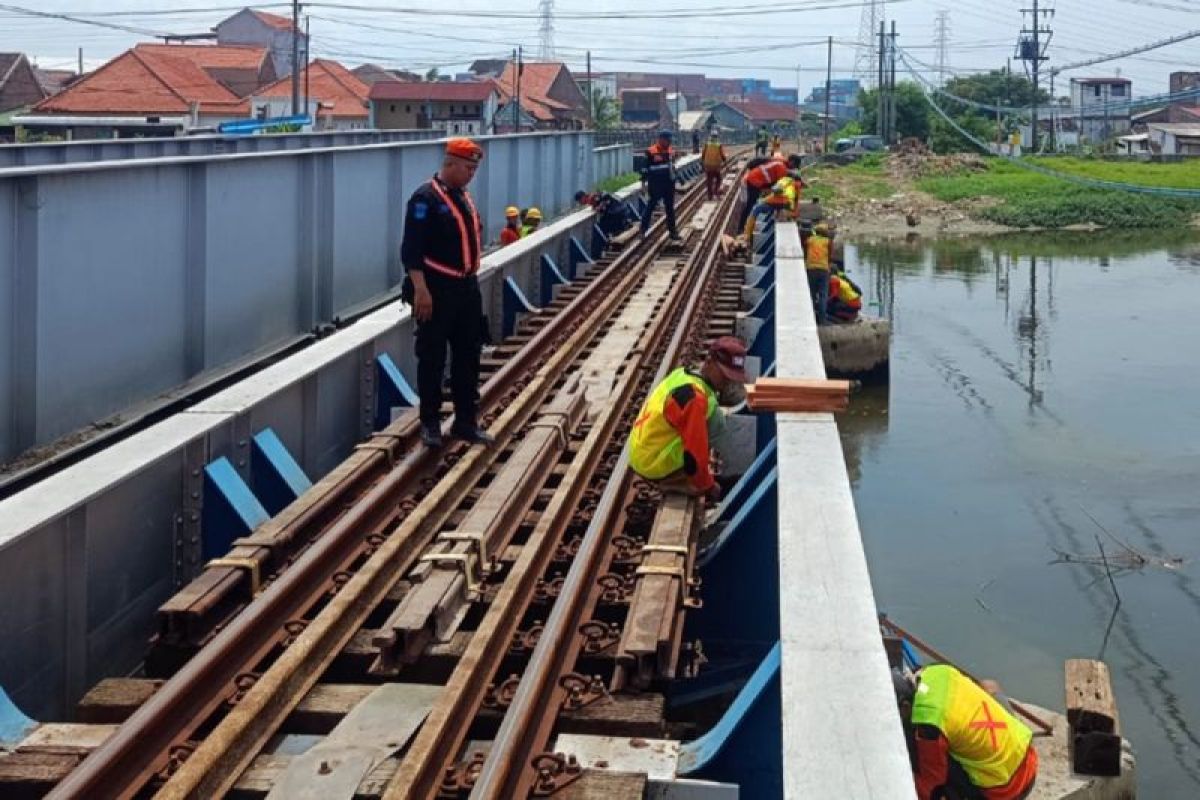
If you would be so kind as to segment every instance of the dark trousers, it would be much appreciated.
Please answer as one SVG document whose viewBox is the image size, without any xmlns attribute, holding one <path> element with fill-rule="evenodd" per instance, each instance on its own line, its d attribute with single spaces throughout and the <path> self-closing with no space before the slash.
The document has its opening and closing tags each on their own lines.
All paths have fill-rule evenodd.
<svg viewBox="0 0 1200 800">
<path fill-rule="evenodd" d="M 806 269 L 810 294 L 812 298 L 814 314 L 818 325 L 827 324 L 827 308 L 829 296 L 829 271 L 818 269 Z"/>
<path fill-rule="evenodd" d="M 745 229 L 746 223 L 749 218 L 753 208 L 757 204 L 759 196 L 759 191 L 753 187 L 744 186 L 744 198 L 738 224 L 736 229 L 737 233 L 741 233 Z"/>
<path fill-rule="evenodd" d="M 482 340 L 482 304 L 477 278 L 452 279 L 426 271 L 426 281 L 433 298 L 433 315 L 428 321 L 417 324 L 415 334 L 415 351 L 418 363 L 418 391 L 420 398 L 420 421 L 425 426 L 439 426 L 443 382 L 448 346 L 451 354 L 451 390 L 455 411 L 455 427 L 466 430 L 473 429 L 477 423 L 479 365 Z"/>
<path fill-rule="evenodd" d="M 721 171 L 705 171 L 705 182 L 707 195 L 708 199 L 714 199 L 719 193 L 721 182 Z"/>
<path fill-rule="evenodd" d="M 663 186 L 657 186 L 651 183 L 648 187 L 648 202 L 639 227 L 643 233 L 647 230 L 650 224 L 652 214 L 661 200 L 663 205 L 670 237 L 679 237 L 676 225 L 675 208 L 674 183 Z"/>
</svg>

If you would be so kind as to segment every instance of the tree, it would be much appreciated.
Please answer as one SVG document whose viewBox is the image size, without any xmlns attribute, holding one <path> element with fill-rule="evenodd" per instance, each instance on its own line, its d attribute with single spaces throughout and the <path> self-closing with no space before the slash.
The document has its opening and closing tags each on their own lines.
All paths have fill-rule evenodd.
<svg viewBox="0 0 1200 800">
<path fill-rule="evenodd" d="M 429 82 L 433 82 L 439 80 L 439 70 L 437 67 L 433 67 L 426 72 L 425 77 L 425 81 Z"/>
<path fill-rule="evenodd" d="M 944 153 L 964 151 L 978 151 L 979 147 L 960 133 L 943 118 L 934 112 L 931 122 L 930 148 L 938 153 Z M 988 144 L 996 138 L 996 123 L 974 112 L 967 112 L 954 118 L 955 122 L 977 139 Z"/>
<path fill-rule="evenodd" d="M 1020 74 L 1013 74 L 1005 70 L 993 70 L 986 73 L 955 77 L 946 82 L 944 89 L 946 93 L 979 103 L 995 106 L 1011 106 L 1024 108 L 1032 105 L 1034 94 L 1032 81 Z M 1039 103 L 1049 103 L 1050 97 L 1046 91 L 1039 89 L 1038 93 Z"/>
<path fill-rule="evenodd" d="M 921 88 L 915 82 L 905 81 L 897 84 L 895 90 L 896 122 L 896 135 L 898 139 L 914 137 L 925 141 L 930 131 L 930 117 L 931 111 Z M 858 101 L 862 114 L 860 121 L 863 130 L 869 132 L 877 131 L 878 103 L 879 89 L 860 91 Z"/>
<path fill-rule="evenodd" d="M 593 125 L 596 130 L 611 130 L 620 126 L 620 104 L 615 98 L 605 95 L 602 90 L 593 87 L 591 92 L 592 98 L 591 108 L 593 117 Z"/>
</svg>

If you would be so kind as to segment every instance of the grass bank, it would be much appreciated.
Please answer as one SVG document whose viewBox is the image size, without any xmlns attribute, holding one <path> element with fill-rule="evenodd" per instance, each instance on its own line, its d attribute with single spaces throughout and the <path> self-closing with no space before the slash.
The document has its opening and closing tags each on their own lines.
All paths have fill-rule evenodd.
<svg viewBox="0 0 1200 800">
<path fill-rule="evenodd" d="M 605 179 L 596 184 L 596 190 L 600 192 L 605 192 L 612 193 L 624 188 L 638 181 L 640 177 L 637 172 L 628 172 Z"/>
<path fill-rule="evenodd" d="M 915 187 L 943 201 L 950 202 L 986 197 L 1001 201 L 976 210 L 974 214 L 989 221 L 1016 228 L 1060 228 L 1076 225 L 1092 225 L 1110 228 L 1169 228 L 1189 225 L 1200 212 L 1200 201 L 1092 188 L 1027 170 L 1000 159 L 988 159 L 984 170 L 964 170 L 959 173 L 918 178 Z M 1031 159 L 1034 163 L 1059 172 L 1091 179 L 1120 182 L 1142 186 L 1200 189 L 1200 160 L 1161 164 L 1052 157 Z"/>
<path fill-rule="evenodd" d="M 818 199 L 828 210 L 836 210 L 849 199 L 880 199 L 890 197 L 897 189 L 887 180 L 884 168 L 885 158 L 883 154 L 869 154 L 846 166 L 823 163 L 804 171 L 807 186 L 802 193 L 806 199 Z"/>
</svg>

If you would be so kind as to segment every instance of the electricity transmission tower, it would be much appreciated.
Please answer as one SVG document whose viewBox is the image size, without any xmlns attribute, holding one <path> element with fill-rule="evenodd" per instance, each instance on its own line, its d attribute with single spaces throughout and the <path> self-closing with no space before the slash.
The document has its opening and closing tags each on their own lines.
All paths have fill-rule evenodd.
<svg viewBox="0 0 1200 800">
<path fill-rule="evenodd" d="M 940 87 L 946 83 L 948 68 L 949 30 L 949 11 L 942 9 L 936 12 L 935 31 L 936 62 L 937 78 Z"/>
<path fill-rule="evenodd" d="M 878 57 L 877 38 L 879 27 L 885 20 L 884 2 L 880 0 L 872 0 L 863 5 L 859 31 L 854 73 L 866 89 L 876 87 L 879 64 Z"/>
<path fill-rule="evenodd" d="M 539 32 L 540 41 L 539 58 L 543 61 L 551 61 L 555 58 L 554 43 L 554 31 L 553 18 L 554 0 L 539 0 L 540 21 Z"/>
</svg>

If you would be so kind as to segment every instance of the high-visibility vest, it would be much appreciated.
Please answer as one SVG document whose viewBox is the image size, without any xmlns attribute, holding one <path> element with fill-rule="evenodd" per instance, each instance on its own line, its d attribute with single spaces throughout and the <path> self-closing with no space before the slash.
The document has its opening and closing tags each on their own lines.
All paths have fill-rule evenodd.
<svg viewBox="0 0 1200 800">
<path fill-rule="evenodd" d="M 641 476 L 654 480 L 666 477 L 684 468 L 684 453 L 683 440 L 676 430 L 664 417 L 664 407 L 672 391 L 684 385 L 691 384 L 707 398 L 707 418 L 711 419 L 719 407 L 718 398 L 708 383 L 681 366 L 670 373 L 652 392 L 643 405 L 631 432 L 629 442 L 629 457 L 631 467 Z"/>
<path fill-rule="evenodd" d="M 702 166 L 707 170 L 711 171 L 720 168 L 724 162 L 723 153 L 723 149 L 721 143 L 709 141 L 705 145 L 702 154 Z"/>
<path fill-rule="evenodd" d="M 857 310 L 861 308 L 861 294 L 857 291 L 849 280 L 841 278 L 837 276 L 831 276 L 830 283 L 830 295 L 831 299 L 836 299 L 848 306 Z"/>
<path fill-rule="evenodd" d="M 823 270 L 828 271 L 830 267 L 830 238 L 813 233 L 808 239 L 805 250 L 805 266 L 807 270 Z"/>
<path fill-rule="evenodd" d="M 520 233 L 520 237 L 525 238 L 538 229 L 538 227 L 533 225 L 526 224 L 521 226 Z"/>
<path fill-rule="evenodd" d="M 461 252 L 462 268 L 457 268 L 452 265 L 444 264 L 428 256 L 423 259 L 425 267 L 452 276 L 458 277 L 476 274 L 480 266 L 482 234 L 482 227 L 479 214 L 470 195 L 464 188 L 460 191 L 474 223 L 469 225 L 447 191 L 443 187 L 440 180 L 436 178 L 429 183 L 444 205 L 450 210 L 457 226 Z"/>
<path fill-rule="evenodd" d="M 1021 766 L 1031 742 L 1032 732 L 983 689 L 949 665 L 935 664 L 922 669 L 913 703 L 912 718 L 913 725 L 931 725 L 940 730 L 947 739 L 950 755 L 963 767 L 974 786 L 983 789 L 1007 785 Z"/>
<path fill-rule="evenodd" d="M 788 174 L 789 168 L 785 162 L 772 160 L 750 170 L 744 178 L 746 185 L 761 191 L 772 187 L 775 183 Z"/>
</svg>

